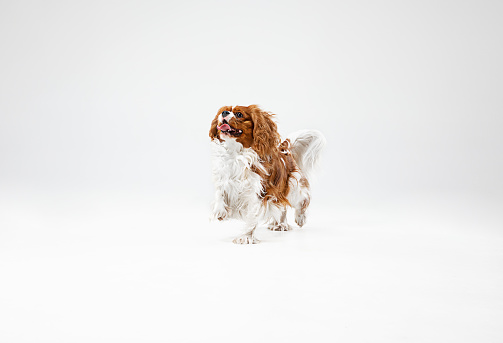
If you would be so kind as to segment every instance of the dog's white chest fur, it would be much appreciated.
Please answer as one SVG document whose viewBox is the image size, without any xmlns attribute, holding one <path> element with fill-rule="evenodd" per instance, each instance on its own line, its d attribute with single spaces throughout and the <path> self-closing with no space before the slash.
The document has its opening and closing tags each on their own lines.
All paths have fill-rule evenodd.
<svg viewBox="0 0 503 343">
<path fill-rule="evenodd" d="M 262 189 L 261 179 L 259 175 L 252 171 L 252 167 L 261 168 L 259 157 L 253 149 L 247 148 L 243 148 L 241 144 L 232 140 L 228 140 L 221 142 L 214 140 L 211 145 L 212 147 L 212 162 L 213 180 L 215 184 L 217 195 L 216 199 L 223 199 L 224 203 L 217 201 L 213 204 L 217 214 L 223 214 L 224 216 L 240 218 L 249 211 L 249 206 L 258 204 Z"/>
</svg>

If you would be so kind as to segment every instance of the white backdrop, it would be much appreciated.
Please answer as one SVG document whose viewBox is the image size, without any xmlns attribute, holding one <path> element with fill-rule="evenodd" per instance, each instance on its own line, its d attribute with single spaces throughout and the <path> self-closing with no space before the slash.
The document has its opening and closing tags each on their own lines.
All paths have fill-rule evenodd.
<svg viewBox="0 0 503 343">
<path fill-rule="evenodd" d="M 221 262 L 234 259 L 253 269 L 253 289 L 279 275 L 296 284 L 304 280 L 293 267 L 285 274 L 271 269 L 266 279 L 260 272 L 277 253 L 267 250 L 268 242 L 295 261 L 306 238 L 314 252 L 318 241 L 325 242 L 309 260 L 322 268 L 311 280 L 339 283 L 341 274 L 322 274 L 336 260 L 356 260 L 343 253 L 368 240 L 365 258 L 376 259 L 376 245 L 390 250 L 391 257 L 382 261 L 387 281 L 376 288 L 395 293 L 388 282 L 397 276 L 389 261 L 403 260 L 405 270 L 429 253 L 435 256 L 421 271 L 433 267 L 430 309 L 447 293 L 453 301 L 419 319 L 386 312 L 378 322 L 363 315 L 387 306 L 374 303 L 337 303 L 331 286 L 320 291 L 331 306 L 342 308 L 333 317 L 341 326 L 329 331 L 325 307 L 311 308 L 307 299 L 303 308 L 317 311 L 322 324 L 290 318 L 283 323 L 293 336 L 275 336 L 274 318 L 258 321 L 261 311 L 275 301 L 273 296 L 248 318 L 259 336 L 302 338 L 294 329 L 303 323 L 322 338 L 370 339 L 355 332 L 373 332 L 387 342 L 452 336 L 450 329 L 462 325 L 457 338 L 476 339 L 483 330 L 487 342 L 499 341 L 503 334 L 497 323 L 503 312 L 501 260 L 503 184 L 503 102 L 503 46 L 502 3 L 491 1 L 189 1 L 1 1 L 0 6 L 0 230 L 3 279 L 3 317 L 10 324 L 0 332 L 9 341 L 74 341 L 103 338 L 107 342 L 127 339 L 198 341 L 202 336 L 181 334 L 191 320 L 188 313 L 177 322 L 167 308 L 188 311 L 185 303 L 161 297 L 176 290 L 178 297 L 202 304 L 210 318 L 215 314 L 207 308 L 225 308 L 225 304 L 198 298 L 201 290 L 192 284 L 205 279 L 207 267 L 162 264 L 190 252 L 215 262 L 212 283 L 222 281 Z M 240 251 L 228 246 L 238 224 L 206 224 L 212 189 L 209 164 L 208 127 L 219 106 L 255 104 L 276 113 L 281 135 L 303 128 L 321 129 L 328 139 L 322 170 L 314 187 L 312 237 L 304 230 L 290 236 L 261 232 L 265 242 L 241 261 Z M 127 295 L 136 311 L 148 311 L 144 320 L 126 316 L 118 298 L 102 316 L 118 318 L 115 326 L 98 325 L 83 334 L 87 317 L 110 299 L 97 288 L 88 299 L 70 307 L 72 296 L 62 299 L 59 293 L 72 288 L 86 292 L 78 278 L 66 285 L 59 271 L 61 261 L 88 282 L 100 282 L 112 294 L 116 284 L 102 276 L 117 273 L 117 285 L 135 284 Z M 459 274 L 447 283 L 435 267 L 444 256 L 458 256 L 444 267 Z M 161 280 L 182 279 L 158 286 L 155 274 L 144 275 L 153 261 L 160 271 L 172 271 Z M 436 256 L 429 244 L 460 240 L 457 252 L 439 248 Z M 412 258 L 402 248 L 420 232 L 425 232 Z M 364 263 L 358 291 L 373 299 L 363 280 L 374 267 Z M 153 294 L 151 301 L 160 301 L 159 309 L 139 306 L 142 292 Z M 90 251 L 103 251 L 89 260 L 72 260 L 72 250 L 86 254 Z M 484 280 L 467 286 L 465 293 L 450 292 L 457 284 L 470 280 Z M 209 299 L 240 296 L 219 287 Z M 52 324 L 43 322 L 34 334 L 22 329 L 49 316 Z M 213 338 L 229 330 L 206 322 Z M 464 318 L 455 307 L 468 301 L 471 313 Z M 397 335 L 382 335 L 391 324 L 404 329 Z M 451 310 L 459 314 L 456 321 L 441 323 Z M 433 314 L 440 320 L 435 330 L 425 319 Z M 285 297 L 270 313 L 280 312 L 290 300 Z M 415 298 L 404 293 L 402 300 L 382 301 L 396 305 Z M 183 331 L 162 331 L 167 321 Z M 461 260 L 472 266 L 469 272 L 460 267 Z M 465 247 L 475 255 L 461 258 Z M 97 299 L 92 309 L 85 306 L 91 298 Z M 348 313 L 354 322 L 340 324 Z M 487 298 L 466 300 L 482 292 Z M 340 245 L 338 250 L 326 244 L 328 240 Z M 31 288 L 41 281 L 42 287 L 38 293 Z M 150 256 L 154 244 L 160 255 Z M 411 280 L 404 288 L 420 286 Z M 289 298 L 299 296 L 290 288 Z M 139 274 L 120 273 L 137 269 Z M 304 281 L 306 290 L 315 285 Z"/>
<path fill-rule="evenodd" d="M 494 2 L 356 2 L 187 2 L 183 1 L 137 2 L 10 2 L 2 2 L 0 36 L 2 46 L 0 92 L 1 183 L 47 187 L 139 187 L 179 189 L 192 193 L 207 186 L 206 171 L 208 157 L 206 132 L 217 109 L 224 104 L 258 104 L 277 114 L 282 134 L 302 128 L 321 128 L 329 140 L 326 165 L 332 176 L 328 193 L 436 190 L 479 192 L 498 194 L 503 190 L 501 149 L 502 145 L 502 60 L 500 6 Z M 198 185 L 187 188 L 187 182 L 171 182 L 173 177 Z"/>
</svg>

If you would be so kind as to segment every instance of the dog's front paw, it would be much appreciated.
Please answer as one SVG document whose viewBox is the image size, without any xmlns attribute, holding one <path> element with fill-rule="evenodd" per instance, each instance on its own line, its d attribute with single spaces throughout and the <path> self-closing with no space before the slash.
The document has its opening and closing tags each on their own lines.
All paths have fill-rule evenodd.
<svg viewBox="0 0 503 343">
<path fill-rule="evenodd" d="M 228 216 L 228 215 L 227 211 L 223 211 L 225 212 L 220 212 L 216 214 L 216 219 L 220 221 L 226 220 Z"/>
<path fill-rule="evenodd" d="M 261 242 L 252 235 L 246 234 L 244 235 L 243 235 L 234 239 L 233 242 L 233 243 L 238 244 L 256 244 Z"/>
<path fill-rule="evenodd" d="M 292 227 L 286 223 L 273 223 L 275 224 L 270 224 L 268 227 L 269 230 L 274 231 L 288 231 L 292 229 Z"/>
</svg>

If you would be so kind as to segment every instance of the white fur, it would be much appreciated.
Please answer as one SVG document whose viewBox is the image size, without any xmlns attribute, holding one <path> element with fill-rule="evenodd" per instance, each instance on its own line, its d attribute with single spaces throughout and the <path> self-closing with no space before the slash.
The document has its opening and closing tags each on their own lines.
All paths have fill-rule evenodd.
<svg viewBox="0 0 503 343">
<path fill-rule="evenodd" d="M 316 130 L 301 130 L 290 134 L 287 138 L 289 138 L 291 142 L 291 152 L 298 166 L 302 171 L 303 174 L 310 180 L 312 176 L 312 172 L 315 170 L 320 158 L 320 154 L 326 144 L 326 140 L 322 133 Z"/>
<path fill-rule="evenodd" d="M 230 112 L 225 118 L 225 119 L 228 123 L 234 116 L 234 113 L 232 111 L 228 111 Z M 224 118 L 221 112 L 220 115 L 218 116 L 218 120 L 219 126 L 223 121 Z"/>
<path fill-rule="evenodd" d="M 246 149 L 239 143 L 232 139 L 228 139 L 221 143 L 217 140 L 213 140 L 211 145 L 213 156 L 212 163 L 213 179 L 216 189 L 213 216 L 216 220 L 219 214 L 227 207 L 226 213 L 227 218 L 246 219 L 246 214 L 251 211 L 257 211 L 262 190 L 261 180 L 260 176 L 251 170 L 252 166 L 263 169 L 259 161 L 259 157 L 254 150 L 250 148 Z"/>
</svg>

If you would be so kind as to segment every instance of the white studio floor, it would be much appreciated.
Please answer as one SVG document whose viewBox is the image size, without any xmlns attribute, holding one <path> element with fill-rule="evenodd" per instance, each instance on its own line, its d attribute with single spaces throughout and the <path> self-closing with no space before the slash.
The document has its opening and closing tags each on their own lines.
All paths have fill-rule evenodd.
<svg viewBox="0 0 503 343">
<path fill-rule="evenodd" d="M 230 240 L 240 233 L 240 222 L 208 223 L 208 205 L 193 205 L 185 199 L 174 200 L 161 197 L 110 194 L 69 196 L 9 194 L 0 197 L 0 342 L 382 342 L 503 342 L 503 223 L 501 202 L 460 197 L 425 197 L 385 202 L 347 203 L 341 197 L 332 203 L 313 202 L 306 227 L 288 232 L 270 232 L 264 226 L 256 232 L 261 244 L 246 246 L 233 245 Z"/>
</svg>

